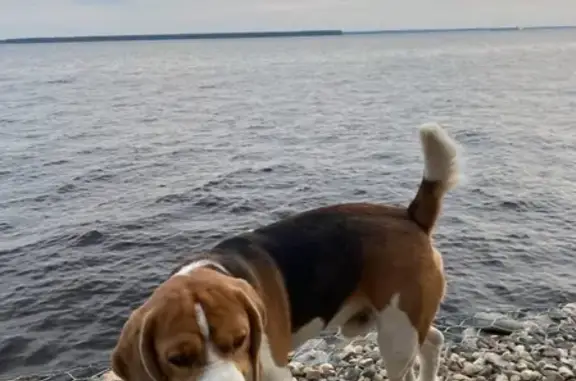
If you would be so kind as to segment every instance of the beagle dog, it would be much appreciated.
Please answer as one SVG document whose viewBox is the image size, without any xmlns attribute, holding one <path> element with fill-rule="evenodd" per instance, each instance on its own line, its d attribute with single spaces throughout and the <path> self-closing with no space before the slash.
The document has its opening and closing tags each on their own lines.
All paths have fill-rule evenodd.
<svg viewBox="0 0 576 381">
<path fill-rule="evenodd" d="M 288 365 L 290 352 L 325 329 L 338 329 L 342 336 L 350 338 L 376 330 L 379 350 L 391 381 L 414 381 L 413 364 L 418 355 L 420 362 L 419 381 L 435 381 L 444 339 L 443 334 L 432 324 L 445 292 L 445 280 L 441 255 L 434 245 L 432 235 L 446 193 L 457 185 L 459 178 L 457 144 L 438 124 L 424 124 L 419 131 L 424 160 L 423 176 L 417 192 L 407 208 L 378 203 L 345 203 L 312 209 L 222 241 L 209 250 L 196 254 L 185 264 L 177 268 L 126 321 L 111 356 L 112 370 L 125 381 L 292 381 Z"/>
</svg>

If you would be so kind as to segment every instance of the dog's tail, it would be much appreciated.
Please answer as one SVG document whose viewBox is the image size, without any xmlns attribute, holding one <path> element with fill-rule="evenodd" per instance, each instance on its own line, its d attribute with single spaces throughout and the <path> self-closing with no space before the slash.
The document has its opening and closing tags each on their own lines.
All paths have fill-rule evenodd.
<svg viewBox="0 0 576 381">
<path fill-rule="evenodd" d="M 417 193 L 408 208 L 408 213 L 411 219 L 417 223 L 427 234 L 431 233 L 441 210 L 443 197 L 448 191 L 458 185 L 459 180 L 458 155 L 458 148 L 456 143 L 439 124 L 428 123 L 420 126 L 420 137 L 424 160 L 424 174 Z"/>
</svg>

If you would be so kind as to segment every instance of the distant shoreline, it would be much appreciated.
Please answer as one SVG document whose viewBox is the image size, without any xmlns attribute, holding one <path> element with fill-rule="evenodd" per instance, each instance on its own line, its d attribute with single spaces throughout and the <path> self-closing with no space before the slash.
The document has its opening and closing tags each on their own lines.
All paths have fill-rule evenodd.
<svg viewBox="0 0 576 381">
<path fill-rule="evenodd" d="M 429 33 L 466 32 L 499 31 L 545 30 L 572 29 L 576 29 L 576 26 L 532 26 L 528 27 L 512 26 L 507 27 L 452 28 L 436 29 L 401 29 L 379 30 L 355 31 L 333 30 L 276 31 L 258 32 L 201 33 L 161 34 L 137 35 L 104 35 L 82 36 L 40 37 L 35 37 L 0 39 L 0 44 L 26 44 L 49 43 L 90 42 L 121 41 L 150 41 L 183 40 L 228 39 L 265 38 L 294 37 L 307 37 L 355 35 L 398 34 Z"/>
</svg>

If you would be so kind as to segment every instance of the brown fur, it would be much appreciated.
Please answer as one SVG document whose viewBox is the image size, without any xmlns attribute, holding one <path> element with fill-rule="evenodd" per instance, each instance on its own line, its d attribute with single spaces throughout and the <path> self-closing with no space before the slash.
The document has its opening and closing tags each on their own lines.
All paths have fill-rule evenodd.
<svg viewBox="0 0 576 381">
<path fill-rule="evenodd" d="M 420 344 L 424 340 L 445 292 L 445 281 L 441 257 L 435 250 L 430 236 L 420 223 L 416 223 L 406 208 L 367 203 L 352 203 L 331 206 L 323 208 L 341 212 L 355 217 L 356 230 L 361 231 L 361 239 L 365 256 L 364 272 L 358 288 L 349 298 L 349 302 L 356 302 L 361 319 L 366 307 L 378 311 L 383 309 L 389 304 L 391 296 L 397 293 L 401 295 L 400 308 L 407 313 L 418 332 Z M 435 202 L 436 196 L 427 199 L 426 190 L 419 192 L 424 208 L 416 211 L 430 224 L 438 213 L 425 202 Z M 360 318 L 355 315 L 353 319 Z"/>
<path fill-rule="evenodd" d="M 269 342 L 271 353 L 275 362 L 279 366 L 284 366 L 288 364 L 288 354 L 292 349 L 290 315 L 290 308 L 287 295 L 283 283 L 282 278 L 277 269 L 255 263 L 253 268 L 257 274 L 260 281 L 260 296 L 266 308 L 266 312 L 268 317 L 268 323 L 265 329 Z"/>
<path fill-rule="evenodd" d="M 205 361 L 205 342 L 195 318 L 194 303 L 201 302 L 211 326 L 210 336 L 220 356 L 234 361 L 247 380 L 260 381 L 259 350 L 263 329 L 266 324 L 267 318 L 265 309 L 252 287 L 242 280 L 231 278 L 209 269 L 198 269 L 192 276 L 171 278 L 158 287 L 153 294 L 141 307 L 134 311 L 123 328 L 117 345 L 112 354 L 112 367 L 115 373 L 125 380 L 152 381 L 179 380 L 188 381 L 197 379 Z M 179 356 L 191 366 L 181 367 L 172 365 L 168 359 L 174 356 Z M 239 348 L 234 348 L 234 339 L 243 335 L 249 335 Z M 142 336 L 142 354 L 138 347 Z M 148 366 L 151 376 L 146 372 L 144 365 Z"/>
</svg>

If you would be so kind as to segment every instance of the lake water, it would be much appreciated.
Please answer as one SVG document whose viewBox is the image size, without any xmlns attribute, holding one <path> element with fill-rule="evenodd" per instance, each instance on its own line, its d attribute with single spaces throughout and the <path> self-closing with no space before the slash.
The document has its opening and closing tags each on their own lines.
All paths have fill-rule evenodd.
<svg viewBox="0 0 576 381">
<path fill-rule="evenodd" d="M 297 211 L 334 202 L 366 200 L 407 204 L 419 185 L 422 167 L 417 127 L 427 121 L 440 121 L 464 148 L 466 181 L 447 196 L 436 239 L 444 255 L 450 286 L 441 314 L 468 314 L 487 309 L 541 308 L 576 299 L 576 68 L 576 31 L 521 31 L 209 41 L 141 42 L 0 46 L 0 378 L 106 361 L 124 320 L 186 253 L 212 245 L 222 238 Z"/>
</svg>

